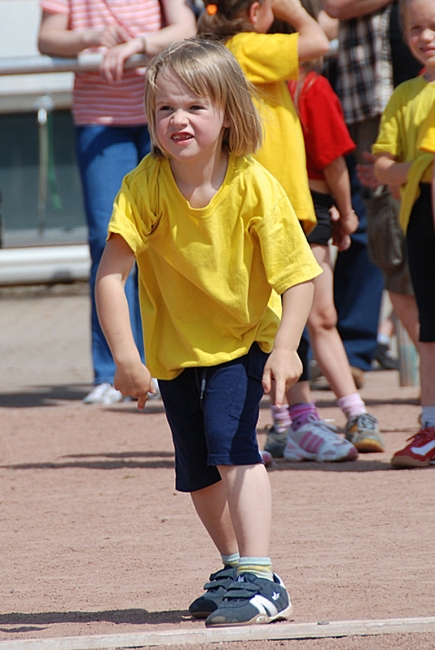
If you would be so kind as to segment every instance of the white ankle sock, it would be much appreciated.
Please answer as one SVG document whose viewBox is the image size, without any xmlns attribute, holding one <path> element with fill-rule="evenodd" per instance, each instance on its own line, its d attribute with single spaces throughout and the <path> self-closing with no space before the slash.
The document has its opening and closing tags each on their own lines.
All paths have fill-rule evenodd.
<svg viewBox="0 0 435 650">
<path fill-rule="evenodd" d="M 338 407 L 340 407 L 347 418 L 352 418 L 367 412 L 365 405 L 358 392 L 353 394 L 347 395 L 337 400 Z"/>
<path fill-rule="evenodd" d="M 435 427 L 435 405 L 431 405 L 433 406 L 423 406 L 422 409 L 422 423 L 424 428 L 429 426 L 434 427 Z"/>
</svg>

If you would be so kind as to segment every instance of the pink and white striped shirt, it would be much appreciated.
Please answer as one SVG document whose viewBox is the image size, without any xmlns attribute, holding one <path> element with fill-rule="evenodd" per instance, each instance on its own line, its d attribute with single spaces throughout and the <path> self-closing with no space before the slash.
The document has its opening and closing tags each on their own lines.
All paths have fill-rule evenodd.
<svg viewBox="0 0 435 650">
<path fill-rule="evenodd" d="M 74 122 L 80 125 L 101 124 L 123 126 L 131 126 L 145 123 L 143 102 L 144 84 L 143 77 L 144 69 L 125 70 L 122 81 L 111 84 L 104 81 L 99 72 L 76 73 L 75 78 L 73 100 L 73 112 Z M 134 38 L 150 32 L 158 31 L 163 25 L 159 0 L 41 0 L 40 4 L 43 11 L 50 13 L 58 13 L 67 14 L 69 18 L 68 28 L 72 30 L 82 30 L 92 28 L 101 28 L 106 25 L 119 23 Z M 90 48 L 89 51 L 97 51 L 99 48 Z"/>
</svg>

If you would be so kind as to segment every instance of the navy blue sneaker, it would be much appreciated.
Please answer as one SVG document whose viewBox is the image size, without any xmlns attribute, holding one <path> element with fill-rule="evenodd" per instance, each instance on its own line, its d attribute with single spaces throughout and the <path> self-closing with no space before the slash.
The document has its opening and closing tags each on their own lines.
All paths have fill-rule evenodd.
<svg viewBox="0 0 435 650">
<path fill-rule="evenodd" d="M 231 626 L 269 623 L 276 620 L 289 618 L 293 610 L 286 588 L 280 578 L 275 573 L 272 580 L 260 578 L 251 573 L 242 573 L 228 588 L 218 608 L 208 616 L 205 623 L 207 627 L 218 626 Z"/>
<path fill-rule="evenodd" d="M 233 583 L 237 576 L 237 569 L 227 564 L 224 568 L 210 575 L 209 580 L 204 586 L 206 593 L 201 596 L 192 602 L 189 608 L 189 612 L 193 617 L 202 619 L 206 618 L 219 607 L 224 596 L 227 592 L 228 587 Z"/>
</svg>

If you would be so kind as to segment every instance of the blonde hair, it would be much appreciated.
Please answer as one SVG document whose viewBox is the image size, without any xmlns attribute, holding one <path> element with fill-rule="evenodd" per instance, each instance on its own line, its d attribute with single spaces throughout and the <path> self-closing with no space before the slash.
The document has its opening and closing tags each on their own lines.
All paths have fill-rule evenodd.
<svg viewBox="0 0 435 650">
<path fill-rule="evenodd" d="M 173 72 L 189 90 L 199 97 L 208 97 L 214 105 L 223 110 L 229 125 L 224 131 L 223 148 L 237 156 L 241 156 L 253 153 L 262 143 L 262 127 L 260 118 L 252 100 L 252 95 L 255 91 L 244 75 L 236 59 L 224 45 L 217 42 L 193 38 L 170 46 L 155 57 L 147 67 L 145 79 L 145 111 L 147 116 L 153 155 L 157 157 L 165 157 L 165 153 L 159 147 L 156 135 L 155 104 L 159 72 L 166 70 Z"/>
</svg>

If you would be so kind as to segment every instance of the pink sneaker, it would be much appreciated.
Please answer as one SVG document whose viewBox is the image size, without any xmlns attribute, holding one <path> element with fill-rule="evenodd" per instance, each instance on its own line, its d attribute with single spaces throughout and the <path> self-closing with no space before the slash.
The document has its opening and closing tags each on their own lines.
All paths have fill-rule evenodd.
<svg viewBox="0 0 435 650">
<path fill-rule="evenodd" d="M 291 461 L 296 462 L 303 460 L 313 460 L 319 462 L 335 462 L 351 460 L 355 460 L 358 456 L 358 452 L 354 445 L 336 433 L 336 428 L 317 418 L 315 413 L 311 413 L 299 427 L 294 423 L 289 427 L 288 432 L 287 443 L 283 453 L 284 458 Z"/>
</svg>

